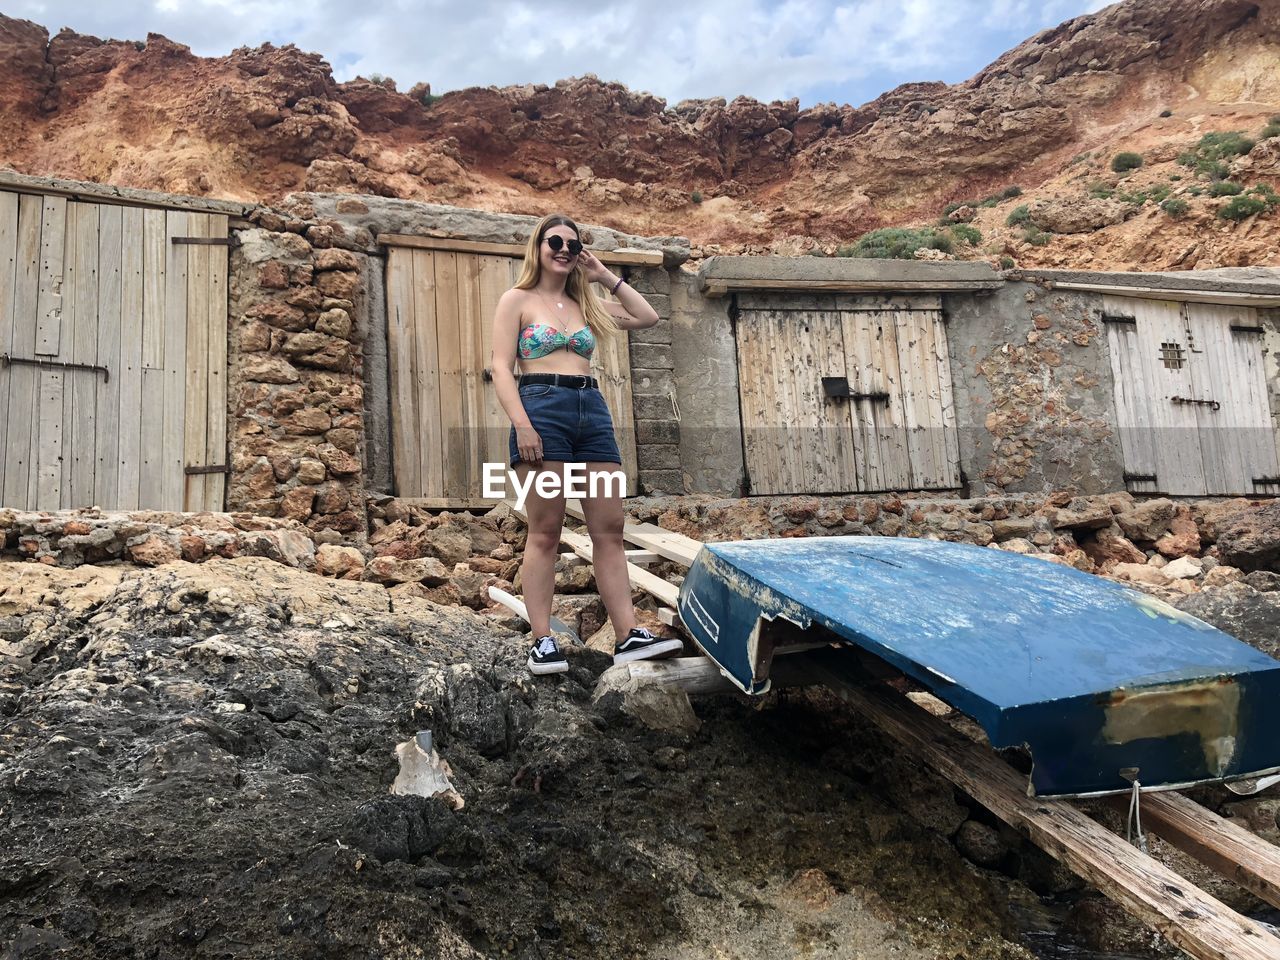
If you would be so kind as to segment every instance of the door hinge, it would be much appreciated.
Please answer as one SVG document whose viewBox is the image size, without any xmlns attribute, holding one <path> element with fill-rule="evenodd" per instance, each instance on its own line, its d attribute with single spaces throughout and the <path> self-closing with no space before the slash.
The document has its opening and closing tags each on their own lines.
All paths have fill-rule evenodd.
<svg viewBox="0 0 1280 960">
<path fill-rule="evenodd" d="M 1260 335 L 1264 333 L 1263 327 L 1259 325 L 1254 325 L 1232 324 L 1229 328 L 1230 332 L 1234 333 L 1249 334 L 1256 334 Z"/>
<path fill-rule="evenodd" d="M 190 245 L 214 245 L 231 246 L 231 241 L 230 237 L 182 237 L 176 236 L 171 238 L 171 243 L 175 244 Z"/>
<path fill-rule="evenodd" d="M 214 474 L 221 473 L 226 474 L 230 473 L 230 469 L 228 465 L 221 465 L 184 466 L 184 474 L 188 476 Z"/>
<path fill-rule="evenodd" d="M 1134 316 L 1102 312 L 1101 319 L 1104 324 L 1127 325 L 1136 326 L 1136 317 Z"/>
<path fill-rule="evenodd" d="M 1256 477 L 1252 478 L 1252 483 L 1257 486 L 1280 485 L 1280 475 L 1275 476 L 1270 476 Z"/>
<path fill-rule="evenodd" d="M 109 381 L 109 371 L 107 367 L 100 365 L 40 358 L 15 357 L 3 352 L 0 356 L 0 366 L 7 366 L 11 364 L 26 365 L 44 368 L 89 370 L 102 373 L 104 377 L 104 383 Z"/>
<path fill-rule="evenodd" d="M 1142 474 L 1125 471 L 1122 476 L 1125 483 L 1148 482 L 1155 483 L 1157 480 L 1157 475 L 1153 473 L 1151 474 Z"/>
</svg>

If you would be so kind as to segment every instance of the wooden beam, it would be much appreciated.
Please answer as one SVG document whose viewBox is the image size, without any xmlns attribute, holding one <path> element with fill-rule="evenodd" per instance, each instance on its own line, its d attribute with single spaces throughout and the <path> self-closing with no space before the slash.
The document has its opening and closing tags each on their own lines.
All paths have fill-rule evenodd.
<svg viewBox="0 0 1280 960">
<path fill-rule="evenodd" d="M 257 205 L 207 199 L 140 189 L 55 178 L 30 176 L 0 169 L 0 189 L 25 194 L 57 196 L 80 201 L 224 214 L 229 216 L 246 217 Z"/>
<path fill-rule="evenodd" d="M 676 562 L 686 567 L 691 566 L 702 544 L 698 541 L 673 531 L 668 531 L 650 523 L 640 524 L 625 523 L 623 533 L 625 540 L 662 557 Z M 578 500 L 569 498 L 566 502 L 566 514 L 585 523 L 585 515 Z"/>
<path fill-rule="evenodd" d="M 928 281 L 880 280 L 795 280 L 760 278 L 742 279 L 717 279 L 703 277 L 701 281 L 701 290 L 708 298 L 718 298 L 735 291 L 852 292 L 955 292 L 995 290 L 1002 286 L 1003 281 L 950 281 L 934 280 Z"/>
<path fill-rule="evenodd" d="M 443 238 L 398 234 L 377 234 L 377 242 L 382 245 L 455 252 L 522 257 L 525 250 L 525 243 L 486 242 L 451 238 Z M 604 263 L 640 266 L 660 266 L 663 262 L 663 253 L 659 251 L 623 248 L 616 250 L 591 250 Z"/>
<path fill-rule="evenodd" d="M 1197 960 L 1280 960 L 1280 941 L 1263 925 L 1237 913 L 1156 860 L 1144 854 L 1066 802 L 1027 797 L 1023 778 L 988 749 L 973 743 L 947 725 L 881 685 L 859 685 L 831 667 L 830 660 L 811 664 L 818 677 L 840 696 L 879 725 L 887 733 L 997 815 L 1135 916 Z"/>
<path fill-rule="evenodd" d="M 464 497 L 402 497 L 398 499 L 401 504 L 425 510 L 435 510 L 458 509 L 472 510 L 477 509 L 490 509 L 502 502 L 501 498 Z"/>
<path fill-rule="evenodd" d="M 1141 794 L 1140 809 L 1143 824 L 1168 842 L 1275 907 L 1280 908 L 1280 848 L 1176 792 L 1162 791 Z M 1110 798 L 1111 805 L 1123 813 L 1128 811 L 1129 797 Z"/>
<path fill-rule="evenodd" d="M 677 587 L 632 563 L 628 563 L 627 568 L 630 581 L 632 585 L 648 593 L 670 607 L 677 607 L 679 591 Z M 561 533 L 561 542 L 569 546 L 575 554 L 590 562 L 592 558 L 592 545 L 588 536 L 562 528 Z M 527 514 L 508 501 L 513 513 L 527 524 Z"/>
<path fill-rule="evenodd" d="M 1050 289 L 1091 292 L 1134 298 L 1244 306 L 1267 307 L 1280 306 L 1280 295 L 1273 294 L 1251 293 L 1240 291 L 1215 291 L 1159 288 L 1140 286 L 1123 286 L 1097 283 L 1049 281 Z"/>
<path fill-rule="evenodd" d="M 651 551 L 632 549 L 624 551 L 629 562 L 639 564 L 646 564 L 661 561 L 663 558 Z M 568 558 L 581 559 L 575 553 L 569 552 L 559 554 L 562 559 L 570 559 Z"/>
</svg>

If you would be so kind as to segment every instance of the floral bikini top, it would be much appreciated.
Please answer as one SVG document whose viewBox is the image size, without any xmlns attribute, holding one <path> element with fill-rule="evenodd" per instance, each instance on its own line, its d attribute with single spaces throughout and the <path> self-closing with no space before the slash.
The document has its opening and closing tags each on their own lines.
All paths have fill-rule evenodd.
<svg viewBox="0 0 1280 960">
<path fill-rule="evenodd" d="M 595 338 L 589 326 L 568 335 L 547 324 L 539 322 L 528 325 L 522 330 L 518 339 L 518 354 L 520 359 L 536 359 L 546 356 L 563 347 L 569 348 L 585 358 L 590 358 L 595 348 Z"/>
</svg>

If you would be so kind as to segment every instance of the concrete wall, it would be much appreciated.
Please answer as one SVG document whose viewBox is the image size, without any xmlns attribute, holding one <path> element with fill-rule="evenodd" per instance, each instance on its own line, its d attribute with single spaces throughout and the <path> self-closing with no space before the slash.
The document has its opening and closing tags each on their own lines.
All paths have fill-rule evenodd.
<svg viewBox="0 0 1280 960">
<path fill-rule="evenodd" d="M 1101 298 L 1095 294 L 1054 292 L 1032 283 L 1012 282 L 989 294 L 944 296 L 963 474 L 973 496 L 1007 492 L 1045 492 L 1070 488 L 1088 494 L 1124 489 L 1122 457 L 1115 429 L 1115 408 L 1106 335 L 1100 320 Z"/>
</svg>

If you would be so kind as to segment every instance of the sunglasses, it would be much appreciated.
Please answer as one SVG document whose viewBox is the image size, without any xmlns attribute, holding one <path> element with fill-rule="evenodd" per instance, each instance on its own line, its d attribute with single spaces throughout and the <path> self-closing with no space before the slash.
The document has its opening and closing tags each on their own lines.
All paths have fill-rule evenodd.
<svg viewBox="0 0 1280 960">
<path fill-rule="evenodd" d="M 576 239 L 569 239 L 566 241 L 561 235 L 550 235 L 543 238 L 553 252 L 559 253 L 567 244 L 568 251 L 571 256 L 576 256 L 580 254 L 583 248 L 582 243 Z"/>
</svg>

